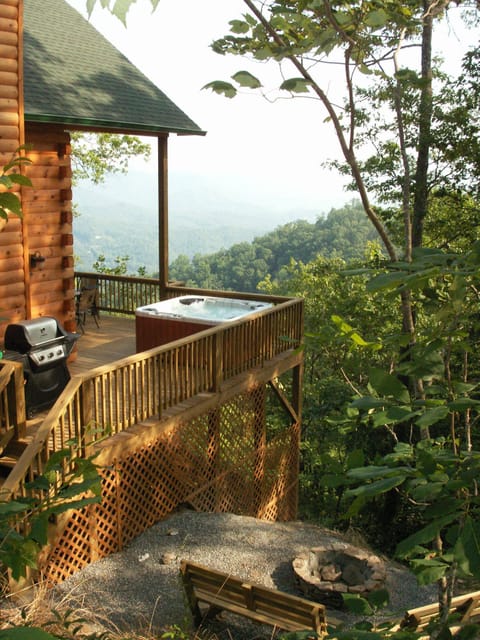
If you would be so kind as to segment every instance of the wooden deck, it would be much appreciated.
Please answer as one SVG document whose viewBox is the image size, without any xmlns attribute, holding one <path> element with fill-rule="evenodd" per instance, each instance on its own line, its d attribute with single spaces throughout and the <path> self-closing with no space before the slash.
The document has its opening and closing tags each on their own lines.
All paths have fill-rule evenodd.
<svg viewBox="0 0 480 640">
<path fill-rule="evenodd" d="M 85 331 L 81 336 L 76 345 L 76 359 L 68 364 L 71 375 L 86 373 L 97 367 L 107 364 L 136 353 L 135 336 L 135 320 L 133 316 L 130 318 L 101 315 L 99 329 L 95 324 L 94 320 L 89 317 L 86 322 Z"/>
</svg>

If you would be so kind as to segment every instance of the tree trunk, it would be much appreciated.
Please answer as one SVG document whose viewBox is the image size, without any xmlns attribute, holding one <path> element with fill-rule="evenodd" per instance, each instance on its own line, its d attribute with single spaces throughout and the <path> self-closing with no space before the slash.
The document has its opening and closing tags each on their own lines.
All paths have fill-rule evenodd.
<svg viewBox="0 0 480 640">
<path fill-rule="evenodd" d="M 421 51 L 421 91 L 419 111 L 419 129 L 417 159 L 415 179 L 412 230 L 412 247 L 422 247 L 423 237 L 424 219 L 427 211 L 428 191 L 428 171 L 431 130 L 432 108 L 432 38 L 433 34 L 434 4 L 431 0 L 424 0 L 424 12 Z"/>
</svg>

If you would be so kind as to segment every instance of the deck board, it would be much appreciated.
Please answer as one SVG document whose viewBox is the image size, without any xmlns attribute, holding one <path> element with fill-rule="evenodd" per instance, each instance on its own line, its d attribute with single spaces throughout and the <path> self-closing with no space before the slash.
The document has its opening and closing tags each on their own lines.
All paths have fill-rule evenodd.
<svg viewBox="0 0 480 640">
<path fill-rule="evenodd" d="M 87 318 L 84 335 L 82 334 L 76 345 L 76 356 L 74 361 L 68 363 L 68 367 L 72 375 L 88 373 L 95 368 L 115 361 L 134 354 L 136 350 L 135 337 L 135 317 L 130 318 L 101 315 L 99 328 L 96 327 L 95 323 L 91 318 Z"/>
</svg>

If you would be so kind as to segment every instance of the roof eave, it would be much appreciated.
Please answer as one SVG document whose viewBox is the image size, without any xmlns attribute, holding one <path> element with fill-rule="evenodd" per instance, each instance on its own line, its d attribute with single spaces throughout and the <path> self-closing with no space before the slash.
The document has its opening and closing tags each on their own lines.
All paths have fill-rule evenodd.
<svg viewBox="0 0 480 640">
<path fill-rule="evenodd" d="M 62 124 L 73 128 L 77 127 L 94 131 L 107 131 L 117 130 L 120 132 L 130 132 L 133 134 L 143 134 L 174 133 L 180 135 L 198 135 L 202 136 L 206 135 L 206 131 L 196 128 L 167 127 L 150 124 L 146 124 L 119 122 L 114 122 L 107 120 L 103 120 L 65 116 L 60 116 L 40 114 L 34 114 L 25 112 L 25 121 L 30 122 L 56 124 Z"/>
</svg>

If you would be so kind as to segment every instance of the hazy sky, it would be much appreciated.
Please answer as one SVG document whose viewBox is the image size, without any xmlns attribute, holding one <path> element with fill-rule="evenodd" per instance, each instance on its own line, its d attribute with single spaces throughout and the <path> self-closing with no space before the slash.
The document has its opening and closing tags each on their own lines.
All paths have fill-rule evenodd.
<svg viewBox="0 0 480 640">
<path fill-rule="evenodd" d="M 170 171 L 214 175 L 224 184 L 231 182 L 232 186 L 264 196 L 279 197 L 285 204 L 298 202 L 308 209 L 316 208 L 321 213 L 350 199 L 351 195 L 342 192 L 342 182 L 336 174 L 322 169 L 321 163 L 338 150 L 330 126 L 322 124 L 325 114 L 317 102 L 311 99 L 284 99 L 273 104 L 251 92 L 229 99 L 201 88 L 215 79 L 228 79 L 237 70 L 247 68 L 259 76 L 269 75 L 272 83 L 276 72 L 258 64 L 247 66 L 244 60 L 233 56 L 219 56 L 208 47 L 211 42 L 227 33 L 229 20 L 242 16 L 245 6 L 241 0 L 184 0 L 162 0 L 156 11 L 152 13 L 150 2 L 143 0 L 128 13 L 127 28 L 98 5 L 91 17 L 91 23 L 160 88 L 208 134 L 204 137 L 171 137 L 169 148 Z M 84 14 L 85 0 L 66 0 Z"/>
<path fill-rule="evenodd" d="M 213 40 L 227 33 L 229 20 L 240 17 L 245 11 L 243 0 L 162 0 L 154 13 L 148 0 L 142 0 L 129 11 L 126 29 L 120 21 L 101 8 L 99 0 L 90 21 L 102 33 L 201 127 L 208 132 L 205 137 L 171 137 L 169 148 L 170 171 L 216 176 L 223 186 L 231 184 L 232 189 L 256 197 L 281 199 L 284 204 L 326 212 L 333 206 L 340 206 L 353 196 L 342 191 L 342 179 L 335 173 L 321 167 L 326 159 L 340 155 L 331 124 L 323 122 L 326 114 L 322 106 L 314 99 L 283 99 L 272 104 L 263 98 L 247 92 L 233 99 L 228 99 L 201 88 L 209 82 L 218 79 L 227 80 L 236 70 L 247 69 L 278 87 L 276 67 L 246 62 L 243 58 L 215 54 L 208 46 Z M 86 0 L 67 0 L 71 5 L 85 13 Z M 335 76 L 330 84 L 335 87 Z"/>
</svg>

